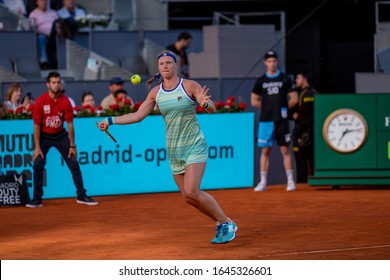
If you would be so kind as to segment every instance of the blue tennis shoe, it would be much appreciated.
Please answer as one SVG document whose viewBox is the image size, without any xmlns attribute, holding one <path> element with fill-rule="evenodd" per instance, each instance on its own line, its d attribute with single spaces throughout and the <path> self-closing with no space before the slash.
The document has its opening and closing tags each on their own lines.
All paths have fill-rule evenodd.
<svg viewBox="0 0 390 280">
<path fill-rule="evenodd" d="M 234 239 L 236 235 L 237 234 L 235 234 L 238 229 L 238 228 L 234 222 L 230 220 L 230 221 L 220 224 L 216 227 L 216 231 L 217 231 L 216 235 L 211 241 L 212 244 L 222 244 L 227 243 Z"/>
</svg>

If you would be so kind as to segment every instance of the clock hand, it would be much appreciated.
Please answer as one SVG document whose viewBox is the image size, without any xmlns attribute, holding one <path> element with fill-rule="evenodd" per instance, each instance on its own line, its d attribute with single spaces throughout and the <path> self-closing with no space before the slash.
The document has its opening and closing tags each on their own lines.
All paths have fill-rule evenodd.
<svg viewBox="0 0 390 280">
<path fill-rule="evenodd" d="M 356 129 L 350 129 L 346 128 L 343 132 L 339 140 L 338 145 L 340 145 L 341 141 L 344 137 L 345 135 L 351 132 L 360 131 L 361 129 L 362 128 Z"/>
<path fill-rule="evenodd" d="M 350 132 L 348 128 L 346 128 L 343 132 L 340 138 L 339 137 L 339 141 L 338 145 L 340 145 L 341 141 L 348 132 Z"/>
<path fill-rule="evenodd" d="M 361 128 L 357 129 L 353 129 L 348 131 L 349 132 L 361 131 Z"/>
</svg>

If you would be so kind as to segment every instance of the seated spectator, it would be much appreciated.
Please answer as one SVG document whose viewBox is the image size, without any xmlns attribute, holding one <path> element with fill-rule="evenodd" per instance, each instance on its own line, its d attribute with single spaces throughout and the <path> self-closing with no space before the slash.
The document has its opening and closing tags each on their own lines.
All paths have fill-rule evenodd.
<svg viewBox="0 0 390 280">
<path fill-rule="evenodd" d="M 109 95 L 108 95 L 102 100 L 101 105 L 104 110 L 105 110 L 109 109 L 110 105 L 112 105 L 116 104 L 116 99 L 114 94 L 117 90 L 122 89 L 123 89 L 124 80 L 122 78 L 118 77 L 115 77 L 111 79 L 109 87 L 110 93 Z"/>
<path fill-rule="evenodd" d="M 31 92 L 29 92 L 22 98 L 21 102 L 23 105 L 26 101 L 27 102 L 30 104 L 34 104 L 35 102 L 35 100 L 32 95 Z"/>
<path fill-rule="evenodd" d="M 132 99 L 128 96 L 127 91 L 123 89 L 118 89 L 120 90 L 115 91 L 114 94 L 116 100 L 116 104 L 120 107 L 125 107 L 126 105 L 130 105 L 130 108 L 132 108 L 134 107 L 134 103 Z"/>
<path fill-rule="evenodd" d="M 62 8 L 62 0 L 49 0 L 48 3 L 50 9 L 56 11 Z M 24 0 L 26 4 L 27 11 L 27 15 L 29 15 L 36 7 L 36 0 Z M 9 0 L 11 1 L 13 0 Z"/>
<path fill-rule="evenodd" d="M 73 109 L 73 114 L 76 115 L 77 115 L 79 109 L 74 100 L 74 99 L 67 95 L 66 95 L 69 100 L 69 102 L 70 102 Z M 65 88 L 65 82 L 62 78 L 61 80 L 61 87 L 60 89 L 63 95 L 64 93 L 64 96 L 66 91 Z"/>
<path fill-rule="evenodd" d="M 39 61 L 42 69 L 56 68 L 55 62 L 53 58 L 53 54 L 48 54 L 49 48 L 49 40 L 53 40 L 53 23 L 59 18 L 56 12 L 47 8 L 47 0 L 36 0 L 37 7 L 29 14 L 30 23 L 32 28 L 37 34 L 37 49 Z"/>
<path fill-rule="evenodd" d="M 26 8 L 25 4 L 23 0 L 2 0 L 3 3 L 5 7 L 13 13 L 19 16 L 25 16 L 26 14 Z"/>
<path fill-rule="evenodd" d="M 5 112 L 4 112 L 2 100 L 0 98 L 0 119 L 3 119 L 5 115 Z"/>
<path fill-rule="evenodd" d="M 86 14 L 85 10 L 79 7 L 75 4 L 74 0 L 63 0 L 63 7 L 57 11 L 57 13 L 61 21 L 62 28 L 64 36 L 70 39 L 73 39 L 78 29 L 77 17 L 78 18 L 86 16 Z"/>
<path fill-rule="evenodd" d="M 19 83 L 15 83 L 15 84 L 10 85 L 7 92 L 6 99 L 4 102 L 3 107 L 3 111 L 6 113 L 10 111 L 14 112 L 15 113 L 18 108 L 21 107 L 26 110 L 32 102 L 29 99 L 25 98 L 22 104 L 21 100 L 22 92 L 22 88 L 20 84 Z"/>
<path fill-rule="evenodd" d="M 102 113 L 101 106 L 100 106 L 97 108 L 95 107 L 96 105 L 93 93 L 90 91 L 84 91 L 82 95 L 81 102 L 82 100 L 82 107 L 80 113 L 79 111 L 79 115 L 89 116 L 98 115 L 98 116 Z"/>
<path fill-rule="evenodd" d="M 95 102 L 93 93 L 89 91 L 84 91 L 82 95 L 82 107 L 89 106 L 95 108 Z"/>
</svg>

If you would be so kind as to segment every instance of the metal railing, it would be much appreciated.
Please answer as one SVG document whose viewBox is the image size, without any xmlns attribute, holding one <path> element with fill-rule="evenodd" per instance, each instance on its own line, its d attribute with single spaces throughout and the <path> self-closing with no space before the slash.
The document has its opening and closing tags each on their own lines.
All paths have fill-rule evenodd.
<svg viewBox="0 0 390 280">
<path fill-rule="evenodd" d="M 221 23 L 223 19 L 226 22 L 234 25 L 238 25 L 242 24 L 241 21 L 242 18 L 255 17 L 263 17 L 261 18 L 275 16 L 279 17 L 279 31 L 283 34 L 284 34 L 286 30 L 285 23 L 285 12 L 281 11 L 276 11 L 274 12 L 245 12 L 247 13 L 239 12 L 214 12 L 213 19 L 213 24 L 216 25 L 222 24 Z M 275 24 L 276 30 L 278 25 L 271 22 L 271 24 Z"/>
</svg>

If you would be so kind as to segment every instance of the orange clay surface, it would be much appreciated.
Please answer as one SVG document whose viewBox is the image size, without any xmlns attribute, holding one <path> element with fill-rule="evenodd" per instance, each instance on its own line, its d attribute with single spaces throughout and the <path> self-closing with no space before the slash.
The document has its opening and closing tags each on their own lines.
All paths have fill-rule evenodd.
<svg viewBox="0 0 390 280">
<path fill-rule="evenodd" d="M 285 186 L 270 186 L 266 192 L 259 193 L 247 188 L 240 189 L 208 191 L 219 202 L 225 213 L 237 223 L 239 229 L 236 238 L 232 242 L 222 245 L 213 245 L 209 243 L 215 234 L 215 223 L 182 200 L 180 193 L 167 193 L 93 197 L 101 203 L 97 206 L 77 205 L 75 198 L 43 200 L 43 208 L 30 209 L 23 207 L 0 207 L 0 256 L 2 260 L 65 260 L 69 259 L 80 260 L 174 260 L 224 260 L 228 259 L 253 260 L 265 259 L 272 260 L 390 260 L 390 189 L 385 187 L 343 187 L 339 190 L 334 190 L 330 187 L 311 187 L 300 183 L 296 192 L 285 192 Z"/>
</svg>

